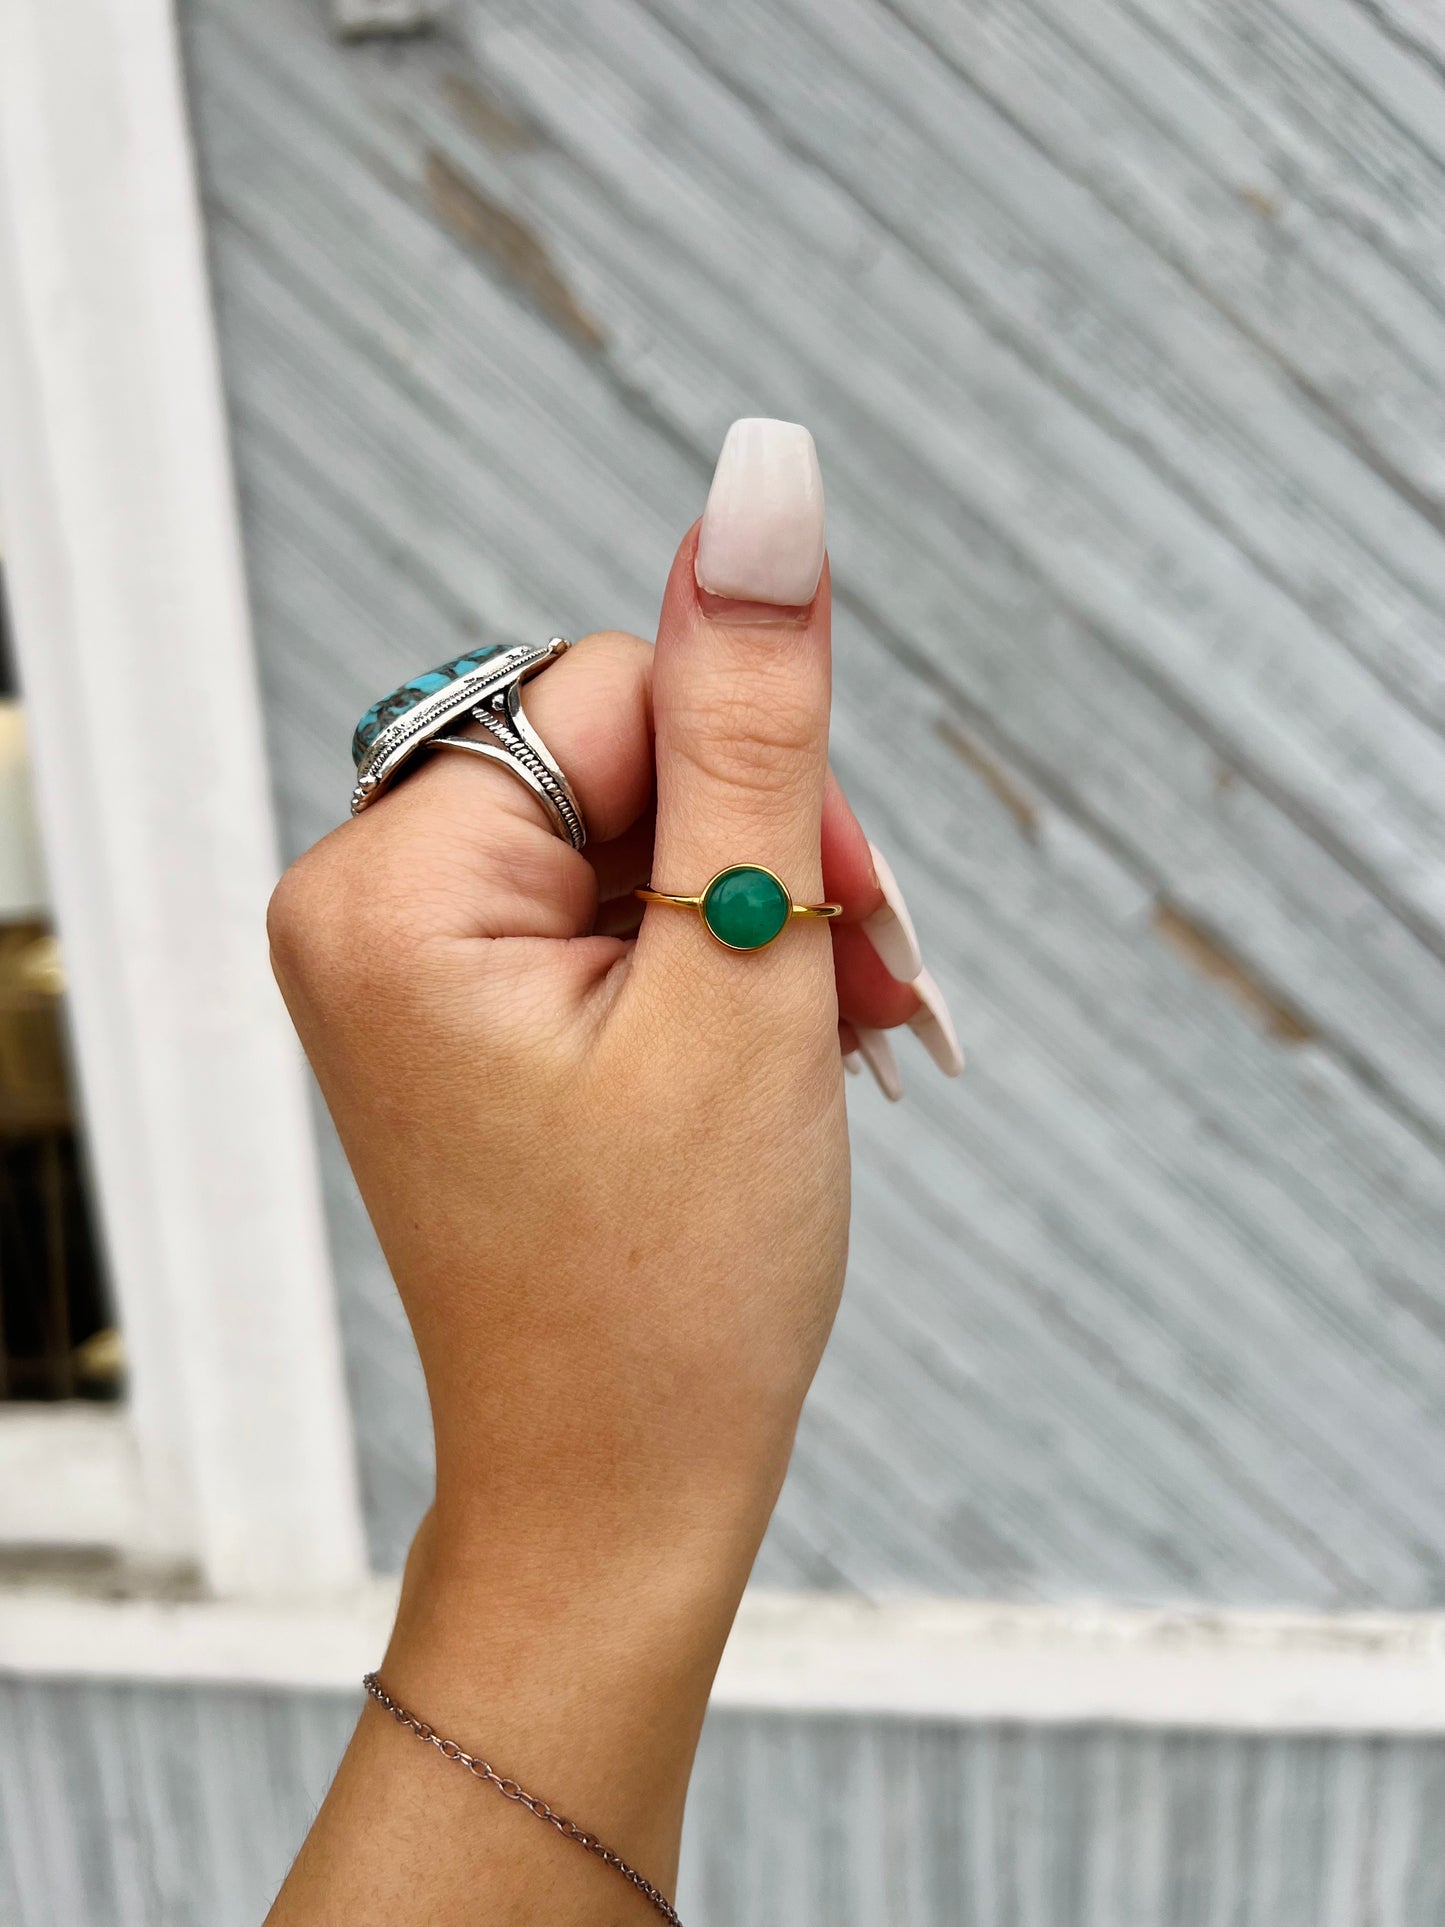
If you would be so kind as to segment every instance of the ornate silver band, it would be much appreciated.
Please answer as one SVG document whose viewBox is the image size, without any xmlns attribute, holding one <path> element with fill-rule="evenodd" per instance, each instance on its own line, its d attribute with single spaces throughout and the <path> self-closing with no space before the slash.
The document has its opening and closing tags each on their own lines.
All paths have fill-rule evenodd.
<svg viewBox="0 0 1445 1927">
<path fill-rule="evenodd" d="M 358 778 L 350 804 L 354 815 L 369 805 L 412 766 L 420 751 L 438 747 L 454 748 L 495 761 L 525 783 L 541 801 L 557 834 L 579 851 L 586 843 L 586 829 L 579 803 L 562 769 L 528 720 L 521 706 L 521 685 L 560 657 L 571 644 L 559 636 L 544 645 L 482 650 L 406 684 L 379 703 L 362 719 L 354 746 Z M 487 731 L 485 739 L 453 732 L 471 722 Z"/>
<path fill-rule="evenodd" d="M 587 840 L 580 809 L 564 774 L 527 720 L 521 708 L 519 683 L 492 697 L 490 708 L 471 711 L 472 719 L 487 729 L 495 740 L 488 742 L 464 736 L 439 736 L 433 740 L 433 747 L 449 747 L 478 755 L 501 764 L 529 785 L 546 807 L 557 834 L 580 850 Z"/>
</svg>

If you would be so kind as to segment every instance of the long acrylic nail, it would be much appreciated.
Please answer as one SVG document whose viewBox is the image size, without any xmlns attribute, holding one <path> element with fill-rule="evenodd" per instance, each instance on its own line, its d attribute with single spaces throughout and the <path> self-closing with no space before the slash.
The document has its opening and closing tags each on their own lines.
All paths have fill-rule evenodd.
<svg viewBox="0 0 1445 1927">
<path fill-rule="evenodd" d="M 903 1087 L 894 1056 L 884 1031 L 854 1024 L 859 1051 L 883 1094 L 890 1102 L 897 1102 L 903 1097 Z"/>
<path fill-rule="evenodd" d="M 731 424 L 720 452 L 700 528 L 695 564 L 697 584 L 706 593 L 732 600 L 795 607 L 809 604 L 816 593 L 825 555 L 825 518 L 823 489 L 815 446 L 810 432 L 800 424 L 763 418 L 744 418 Z"/>
<path fill-rule="evenodd" d="M 923 970 L 923 960 L 913 925 L 900 887 L 890 865 L 877 846 L 870 842 L 868 846 L 872 856 L 876 876 L 884 898 L 882 906 L 863 921 L 861 928 L 891 976 L 899 982 L 912 983 Z"/>
<path fill-rule="evenodd" d="M 937 984 L 928 971 L 923 969 L 911 984 L 920 999 L 920 1008 L 909 1021 L 909 1027 L 922 1042 L 936 1065 L 947 1076 L 956 1078 L 964 1069 L 964 1059 L 947 1005 Z"/>
<path fill-rule="evenodd" d="M 855 1049 L 843 1053 L 842 1058 L 843 1069 L 847 1074 L 856 1076 L 861 1073 L 862 1063 L 860 1052 Z"/>
</svg>

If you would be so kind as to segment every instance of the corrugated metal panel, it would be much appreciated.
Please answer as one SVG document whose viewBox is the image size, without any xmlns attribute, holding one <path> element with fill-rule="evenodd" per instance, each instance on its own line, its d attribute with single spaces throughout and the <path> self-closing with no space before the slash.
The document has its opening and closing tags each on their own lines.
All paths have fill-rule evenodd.
<svg viewBox="0 0 1445 1927">
<path fill-rule="evenodd" d="M 1445 1863 L 1437 1818 L 1445 1795 L 1445 1746 L 1432 1742 L 1237 1738 L 1086 1730 L 1062 1732 L 728 1715 L 708 1722 L 689 1811 L 679 1906 L 690 1927 L 1288 1927 L 1427 1927 L 1445 1917 Z M 0 1799 L 8 1845 L 0 1864 L 0 1917 L 11 1927 L 257 1927 L 323 1792 L 356 1710 L 336 1697 L 126 1687 L 0 1684 Z"/>
</svg>

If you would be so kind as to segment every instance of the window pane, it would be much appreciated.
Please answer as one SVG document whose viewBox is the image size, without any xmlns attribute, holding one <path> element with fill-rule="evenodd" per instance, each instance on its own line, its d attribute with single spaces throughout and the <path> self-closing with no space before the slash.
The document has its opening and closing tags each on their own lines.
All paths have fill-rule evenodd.
<svg viewBox="0 0 1445 1927">
<path fill-rule="evenodd" d="M 30 778 L 23 706 L 16 684 L 0 592 L 0 1401 L 117 1397 L 122 1389 L 121 1347 L 101 1269 L 65 1029 L 63 956 L 49 919 L 49 903 Z"/>
</svg>

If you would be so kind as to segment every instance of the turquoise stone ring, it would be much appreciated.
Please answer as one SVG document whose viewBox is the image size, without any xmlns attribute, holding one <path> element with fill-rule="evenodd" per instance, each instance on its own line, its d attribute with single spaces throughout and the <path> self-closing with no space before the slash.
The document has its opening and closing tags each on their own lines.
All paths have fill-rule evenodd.
<svg viewBox="0 0 1445 1927">
<path fill-rule="evenodd" d="M 762 865 L 733 865 L 718 872 L 699 895 L 678 895 L 644 887 L 634 893 L 646 903 L 695 910 L 712 937 L 726 949 L 749 953 L 766 947 L 778 937 L 792 918 L 831 919 L 841 914 L 841 905 L 833 903 L 810 905 L 795 903 L 780 877 Z"/>
<path fill-rule="evenodd" d="M 370 805 L 395 779 L 415 767 L 419 752 L 445 746 L 494 761 L 527 784 L 542 804 L 556 833 L 578 850 L 586 843 L 586 831 L 580 807 L 565 775 L 522 711 L 520 687 L 562 656 L 571 645 L 558 636 L 544 645 L 484 645 L 407 681 L 372 706 L 360 717 L 351 746 L 358 779 L 350 804 L 354 815 Z M 469 725 L 484 732 L 463 734 Z"/>
<path fill-rule="evenodd" d="M 375 740 L 389 724 L 413 710 L 426 697 L 444 689 L 483 664 L 503 653 L 503 645 L 490 645 L 455 658 L 433 670 L 414 677 L 371 706 L 361 717 L 354 732 L 351 751 L 353 762 L 358 768 Z"/>
</svg>

